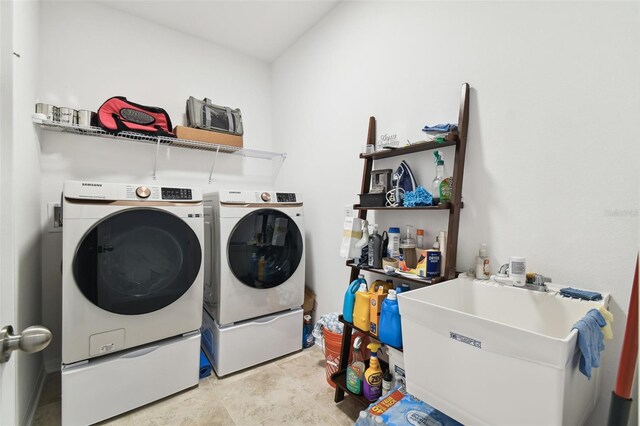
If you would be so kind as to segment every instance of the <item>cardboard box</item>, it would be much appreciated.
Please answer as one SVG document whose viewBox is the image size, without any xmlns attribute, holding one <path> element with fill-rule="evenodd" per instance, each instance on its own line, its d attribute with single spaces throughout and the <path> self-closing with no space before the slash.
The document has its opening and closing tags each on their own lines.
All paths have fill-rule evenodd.
<svg viewBox="0 0 640 426">
<path fill-rule="evenodd" d="M 243 147 L 243 137 L 219 132 L 204 130 L 182 126 L 175 126 L 174 131 L 177 138 L 222 145 L 241 148 Z"/>
<path fill-rule="evenodd" d="M 310 288 L 306 287 L 305 288 L 304 299 L 303 308 L 304 314 L 311 314 L 314 309 L 315 301 L 315 294 Z"/>
</svg>

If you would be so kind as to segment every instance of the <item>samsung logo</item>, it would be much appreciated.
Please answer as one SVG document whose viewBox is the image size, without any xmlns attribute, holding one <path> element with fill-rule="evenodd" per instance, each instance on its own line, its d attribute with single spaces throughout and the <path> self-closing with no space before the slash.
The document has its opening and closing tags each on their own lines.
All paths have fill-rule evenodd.
<svg viewBox="0 0 640 426">
<path fill-rule="evenodd" d="M 94 183 L 82 183 L 82 186 L 100 187 L 102 187 L 102 184 Z"/>
<path fill-rule="evenodd" d="M 229 194 L 241 194 L 241 192 L 239 191 L 229 191 Z"/>
</svg>

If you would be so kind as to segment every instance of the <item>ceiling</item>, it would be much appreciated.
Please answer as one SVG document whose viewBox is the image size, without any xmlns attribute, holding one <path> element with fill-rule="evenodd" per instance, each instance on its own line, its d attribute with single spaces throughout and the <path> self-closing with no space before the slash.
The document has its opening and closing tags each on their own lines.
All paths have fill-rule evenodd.
<svg viewBox="0 0 640 426">
<path fill-rule="evenodd" d="M 337 6 L 340 0 L 298 0 L 294 1 L 250 0 L 223 1 L 219 0 L 200 1 L 158 0 L 134 1 L 102 0 L 102 4 L 127 13 L 217 44 L 230 49 L 270 63 L 278 57 L 306 32 Z"/>
</svg>

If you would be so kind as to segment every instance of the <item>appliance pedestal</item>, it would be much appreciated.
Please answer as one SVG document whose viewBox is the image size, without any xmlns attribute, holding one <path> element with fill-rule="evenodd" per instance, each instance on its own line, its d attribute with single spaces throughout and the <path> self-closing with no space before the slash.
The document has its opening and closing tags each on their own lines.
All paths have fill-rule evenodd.
<svg viewBox="0 0 640 426">
<path fill-rule="evenodd" d="M 157 400 L 198 384 L 199 378 L 199 367 L 200 333 L 194 331 L 194 334 L 176 337 L 90 360 L 89 362 L 62 366 L 61 380 L 62 392 L 62 425 L 92 424 L 112 417 Z"/>
<path fill-rule="evenodd" d="M 279 357 L 302 349 L 303 310 L 299 308 L 294 310 L 286 311 L 223 327 L 222 327 L 211 317 L 207 311 L 203 310 L 202 346 L 212 361 L 213 367 L 217 375 L 221 377 L 238 371 Z"/>
</svg>

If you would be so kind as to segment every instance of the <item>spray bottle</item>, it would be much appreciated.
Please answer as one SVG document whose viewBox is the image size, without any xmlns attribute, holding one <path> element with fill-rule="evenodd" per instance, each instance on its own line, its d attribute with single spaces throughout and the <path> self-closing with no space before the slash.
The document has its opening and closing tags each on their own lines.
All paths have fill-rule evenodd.
<svg viewBox="0 0 640 426">
<path fill-rule="evenodd" d="M 363 264 L 367 265 L 368 261 L 368 242 L 369 240 L 368 221 L 363 219 L 362 224 L 362 235 L 361 239 L 356 242 L 354 246 L 355 248 L 360 250 L 360 255 L 359 259 L 354 259 L 359 266 Z"/>
<path fill-rule="evenodd" d="M 434 206 L 440 204 L 440 185 L 444 177 L 444 160 L 441 152 L 436 150 L 434 153 L 434 162 L 436 165 L 436 175 L 432 183 L 432 203 Z"/>
<path fill-rule="evenodd" d="M 365 366 L 360 349 L 362 342 L 362 338 L 358 336 L 354 339 L 353 348 L 353 362 L 347 367 L 346 380 L 346 386 L 349 391 L 357 395 L 362 394 L 362 383 L 364 378 Z"/>
<path fill-rule="evenodd" d="M 370 349 L 371 353 L 369 368 L 365 371 L 363 387 L 363 395 L 370 401 L 375 401 L 382 395 L 382 384 L 383 374 L 377 356 L 377 352 L 381 346 L 379 343 L 370 343 L 367 347 Z"/>
</svg>

